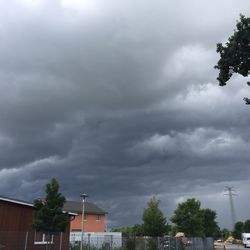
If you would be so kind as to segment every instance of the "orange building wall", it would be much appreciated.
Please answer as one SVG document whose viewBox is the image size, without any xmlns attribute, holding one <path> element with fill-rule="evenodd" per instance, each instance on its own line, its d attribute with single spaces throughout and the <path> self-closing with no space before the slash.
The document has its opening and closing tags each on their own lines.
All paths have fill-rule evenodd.
<svg viewBox="0 0 250 250">
<path fill-rule="evenodd" d="M 87 232 L 104 232 L 105 230 L 105 221 L 106 215 L 100 215 L 100 220 L 96 220 L 96 214 L 86 214 L 86 219 L 84 222 L 84 231 Z M 70 226 L 70 231 L 81 231 L 82 218 L 82 214 L 78 214 L 75 218 L 75 219 L 71 221 Z"/>
</svg>

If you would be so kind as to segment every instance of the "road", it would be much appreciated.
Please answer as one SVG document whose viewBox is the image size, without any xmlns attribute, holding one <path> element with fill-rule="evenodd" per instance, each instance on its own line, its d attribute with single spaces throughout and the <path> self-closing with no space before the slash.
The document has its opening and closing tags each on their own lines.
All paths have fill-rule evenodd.
<svg viewBox="0 0 250 250">
<path fill-rule="evenodd" d="M 243 245 L 233 244 L 226 244 L 224 249 L 224 244 L 216 244 L 215 247 L 215 249 L 222 250 L 222 249 L 227 250 L 246 250 Z"/>
</svg>

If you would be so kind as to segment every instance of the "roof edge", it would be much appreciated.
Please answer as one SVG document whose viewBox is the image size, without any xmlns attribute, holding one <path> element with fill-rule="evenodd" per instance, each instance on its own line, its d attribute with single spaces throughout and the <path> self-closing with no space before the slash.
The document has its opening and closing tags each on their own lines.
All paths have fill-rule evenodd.
<svg viewBox="0 0 250 250">
<path fill-rule="evenodd" d="M 0 197 L 0 201 L 1 200 L 9 202 L 18 204 L 22 205 L 31 206 L 29 207 L 33 207 L 35 206 L 31 203 L 30 203 L 23 201 L 19 201 L 14 199 L 2 197 Z"/>
<path fill-rule="evenodd" d="M 20 205 L 24 205 L 26 206 L 33 207 L 34 209 L 34 204 L 28 202 L 16 200 L 14 199 L 3 197 L 0 196 L 0 200 L 8 202 L 15 203 Z M 75 216 L 79 214 L 68 211 L 63 211 L 63 213 L 68 213 L 69 215 L 73 215 Z"/>
</svg>

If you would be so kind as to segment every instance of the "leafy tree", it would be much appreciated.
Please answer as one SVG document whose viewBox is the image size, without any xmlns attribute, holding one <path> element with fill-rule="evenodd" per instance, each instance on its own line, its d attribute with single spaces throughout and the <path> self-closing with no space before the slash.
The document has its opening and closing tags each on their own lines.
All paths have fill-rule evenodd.
<svg viewBox="0 0 250 250">
<path fill-rule="evenodd" d="M 159 207 L 159 203 L 161 202 L 154 197 L 152 198 L 151 198 L 147 205 L 148 205 L 147 208 L 144 209 L 143 216 L 142 218 L 144 223 L 143 226 L 145 235 L 148 236 L 156 237 L 157 236 L 163 236 L 166 231 L 167 226 L 166 225 L 166 219 L 163 214 Z"/>
<path fill-rule="evenodd" d="M 230 231 L 228 229 L 224 228 L 221 230 L 221 235 L 223 239 L 227 239 L 230 235 Z"/>
<path fill-rule="evenodd" d="M 157 240 L 158 242 L 157 238 L 148 238 L 146 242 L 146 249 L 151 250 L 156 250 L 160 249 L 158 248 L 158 244 Z"/>
<path fill-rule="evenodd" d="M 215 68 L 219 69 L 218 81 L 220 86 L 224 86 L 234 73 L 236 73 L 246 77 L 250 74 L 250 18 L 246 18 L 246 17 L 240 14 L 240 21 L 238 21 L 236 25 L 236 29 L 231 37 L 229 37 L 228 41 L 224 47 L 221 43 L 217 43 L 217 53 L 220 53 L 220 58 Z M 250 99 L 245 97 L 244 99 L 246 104 L 250 104 Z M 250 82 L 246 83 L 250 86 Z"/>
<path fill-rule="evenodd" d="M 220 233 L 220 229 L 216 221 L 216 217 L 217 217 L 216 211 L 214 211 L 210 209 L 206 208 L 207 209 L 201 209 L 202 219 L 203 217 L 203 222 L 204 236 L 209 237 L 217 237 Z"/>
<path fill-rule="evenodd" d="M 233 237 L 236 239 L 241 239 L 241 235 L 244 231 L 244 223 L 241 221 L 239 221 L 235 223 L 233 231 Z"/>
<path fill-rule="evenodd" d="M 188 201 L 178 204 L 178 208 L 174 211 L 174 215 L 172 216 L 171 221 L 176 224 L 177 231 L 184 232 L 186 236 L 191 237 L 202 237 L 204 236 L 203 217 L 200 207 L 200 201 L 197 200 L 193 198 L 189 199 L 186 200 Z"/>
<path fill-rule="evenodd" d="M 132 228 L 132 234 L 135 236 L 143 236 L 144 234 L 144 226 L 141 224 L 135 224 Z"/>
<path fill-rule="evenodd" d="M 250 220 L 246 220 L 244 223 L 244 232 L 246 233 L 250 233 Z"/>
<path fill-rule="evenodd" d="M 134 238 L 128 238 L 125 242 L 125 250 L 135 250 L 136 248 L 136 239 Z"/>
<path fill-rule="evenodd" d="M 33 226 L 37 231 L 42 232 L 50 236 L 50 240 L 53 234 L 59 232 L 64 232 L 67 226 L 68 222 L 68 214 L 63 213 L 62 209 L 64 204 L 66 200 L 64 196 L 59 192 L 59 185 L 56 179 L 52 179 L 50 183 L 46 185 L 46 198 L 43 200 L 38 199 L 34 201 L 34 207 L 35 209 L 33 221 Z"/>
<path fill-rule="evenodd" d="M 178 233 L 176 232 L 180 232 L 179 231 L 176 225 L 172 225 L 171 228 L 170 233 L 169 231 L 169 235 L 172 237 L 176 237 L 174 236 Z"/>
<path fill-rule="evenodd" d="M 111 229 L 112 232 L 121 232 L 123 237 L 128 237 L 132 235 L 133 235 L 132 232 L 132 227 L 119 227 Z"/>
</svg>

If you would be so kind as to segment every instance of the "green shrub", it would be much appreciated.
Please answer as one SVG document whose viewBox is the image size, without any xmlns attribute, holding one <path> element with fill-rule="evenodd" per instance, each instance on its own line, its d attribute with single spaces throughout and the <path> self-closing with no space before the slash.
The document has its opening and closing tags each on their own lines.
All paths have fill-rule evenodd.
<svg viewBox="0 0 250 250">
<path fill-rule="evenodd" d="M 147 250 L 158 250 L 158 248 L 157 239 L 155 238 L 148 238 L 147 241 Z"/>
<path fill-rule="evenodd" d="M 128 238 L 126 241 L 125 245 L 125 249 L 128 250 L 135 250 L 136 248 L 136 243 L 135 238 Z"/>
</svg>

